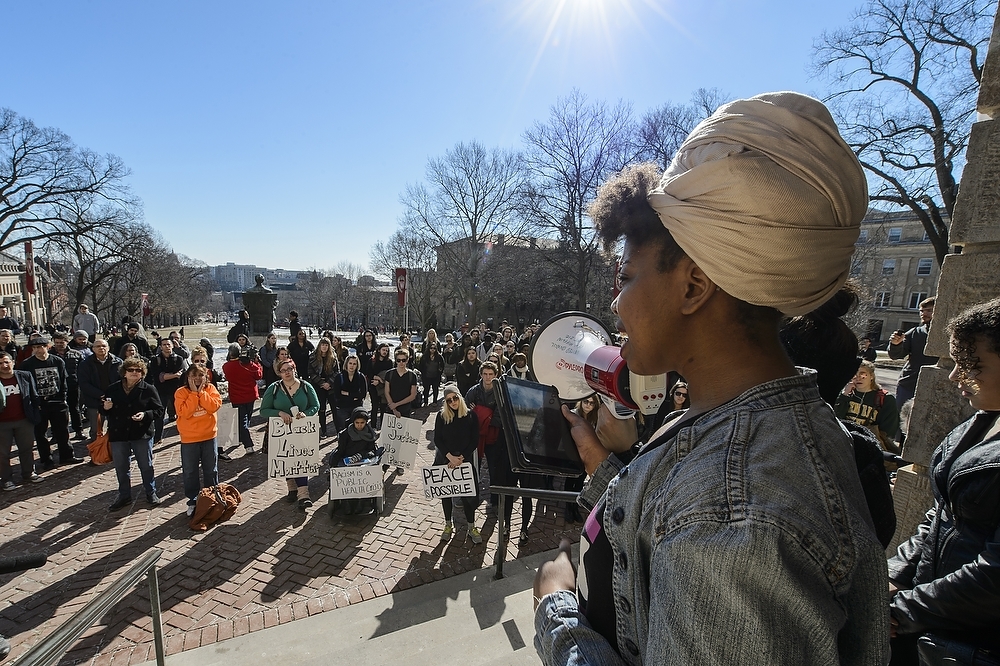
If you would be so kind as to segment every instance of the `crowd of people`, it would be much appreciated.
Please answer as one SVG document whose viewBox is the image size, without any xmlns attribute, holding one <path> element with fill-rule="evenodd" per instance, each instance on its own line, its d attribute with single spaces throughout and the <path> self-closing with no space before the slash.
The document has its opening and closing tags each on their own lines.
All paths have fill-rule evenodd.
<svg viewBox="0 0 1000 666">
<path fill-rule="evenodd" d="M 562 408 L 587 475 L 567 482 L 580 496 L 566 517 L 585 517 L 578 562 L 567 543 L 535 575 L 535 647 L 545 664 L 891 664 L 997 663 L 1000 580 L 1000 298 L 970 307 L 947 322 L 952 381 L 976 414 L 945 437 L 929 461 L 934 503 L 917 530 L 886 559 L 895 519 L 882 452 L 906 452 L 898 410 L 912 398 L 920 367 L 939 362 L 924 353 L 935 300 L 920 302 L 921 325 L 891 335 L 888 357 L 906 360 L 894 396 L 879 387 L 870 349 L 841 320 L 857 296 L 845 283 L 868 198 L 863 168 L 821 101 L 785 91 L 730 102 L 696 127 L 663 173 L 655 163 L 629 167 L 603 185 L 588 214 L 607 250 L 625 240 L 612 310 L 625 340 L 620 350 L 631 371 L 646 376 L 669 374 L 670 400 L 651 422 L 616 418 L 595 397 Z M 254 453 L 249 420 L 270 362 L 259 414 L 291 421 L 329 411 L 338 431 L 333 466 L 375 453 L 379 412 L 405 418 L 423 407 L 434 407 L 435 462 L 453 469 L 471 462 L 477 481 L 474 494 L 461 498 L 469 539 L 477 545 L 478 474 L 488 472 L 491 485 L 531 487 L 545 481 L 512 473 L 502 420 L 497 413 L 498 376 L 532 376 L 524 355 L 537 326 L 518 334 L 504 322 L 496 334 L 479 325 L 444 334 L 428 330 L 419 350 L 405 332 L 394 349 L 363 330 L 350 348 L 329 332 L 314 345 L 296 323 L 286 346 L 269 337 L 262 352 L 251 345 L 246 331 L 234 330 L 223 371 L 246 453 Z M 154 360 L 129 328 L 120 343 L 117 374 L 106 344 L 79 351 L 75 376 L 86 407 L 107 418 L 120 491 L 111 511 L 131 503 L 130 458 L 136 459 L 148 503 L 159 503 L 152 467 L 153 444 L 176 413 L 186 498 L 219 478 L 215 418 L 224 403 L 214 387 L 210 349 L 200 345 L 183 356 L 173 335 L 160 341 Z M 30 354 L 0 352 L 0 376 L 6 405 L 0 413 L 0 455 L 16 441 L 24 483 L 40 480 L 21 442 L 36 443 L 42 469 L 56 465 L 46 433 L 50 428 L 60 464 L 81 462 L 68 443 L 67 365 L 43 335 L 29 340 Z M 311 505 L 307 478 L 288 479 L 288 501 L 305 510 Z M 443 501 L 442 542 L 454 537 L 454 501 Z M 522 503 L 522 541 L 531 515 L 531 500 Z M 372 511 L 350 501 L 346 513 Z M 3 455 L 6 490 L 10 466 Z"/>
</svg>

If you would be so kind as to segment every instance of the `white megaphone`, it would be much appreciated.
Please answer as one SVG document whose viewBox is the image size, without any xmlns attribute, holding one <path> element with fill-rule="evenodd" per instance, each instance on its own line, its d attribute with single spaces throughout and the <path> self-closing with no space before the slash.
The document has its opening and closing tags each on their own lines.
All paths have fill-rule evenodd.
<svg viewBox="0 0 1000 666">
<path fill-rule="evenodd" d="M 532 337 L 528 353 L 528 364 L 538 383 L 555 385 L 562 400 L 578 401 L 597 393 L 605 397 L 609 407 L 620 418 L 626 418 L 637 410 L 645 414 L 655 414 L 667 396 L 666 375 L 642 376 L 630 372 L 610 333 L 604 325 L 586 313 L 570 311 L 556 315 L 543 324 Z"/>
</svg>

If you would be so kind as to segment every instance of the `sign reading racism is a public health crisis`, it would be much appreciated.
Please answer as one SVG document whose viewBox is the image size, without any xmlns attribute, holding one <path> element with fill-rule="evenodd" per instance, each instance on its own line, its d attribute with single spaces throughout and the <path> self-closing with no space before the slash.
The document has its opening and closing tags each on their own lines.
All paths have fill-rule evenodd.
<svg viewBox="0 0 1000 666">
<path fill-rule="evenodd" d="M 280 417 L 271 417 L 268 424 L 269 434 L 268 478 L 289 478 L 314 476 L 319 473 L 321 465 L 321 455 L 319 447 L 319 420 L 317 415 L 292 420 L 291 424 L 286 425 Z"/>
<path fill-rule="evenodd" d="M 354 466 L 330 468 L 330 500 L 381 497 L 383 493 L 383 473 L 380 465 L 358 465 Z"/>
</svg>

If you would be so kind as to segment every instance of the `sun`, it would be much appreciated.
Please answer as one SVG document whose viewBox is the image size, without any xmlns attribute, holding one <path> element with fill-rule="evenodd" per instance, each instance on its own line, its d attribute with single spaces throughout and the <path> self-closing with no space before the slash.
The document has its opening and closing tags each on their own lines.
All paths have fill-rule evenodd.
<svg viewBox="0 0 1000 666">
<path fill-rule="evenodd" d="M 651 13 L 678 28 L 677 22 L 670 14 L 668 8 L 676 0 L 522 0 L 512 7 L 515 21 L 534 34 L 533 40 L 537 45 L 532 65 L 528 73 L 529 80 L 547 53 L 583 48 L 592 51 L 596 48 L 613 60 L 618 50 L 620 36 L 628 31 L 629 26 L 638 27 L 639 31 L 646 33 Z"/>
</svg>

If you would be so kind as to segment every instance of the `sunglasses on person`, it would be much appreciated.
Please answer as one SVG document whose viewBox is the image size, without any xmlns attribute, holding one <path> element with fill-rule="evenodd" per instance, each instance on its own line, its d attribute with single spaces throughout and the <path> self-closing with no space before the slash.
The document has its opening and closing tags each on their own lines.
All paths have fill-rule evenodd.
<svg viewBox="0 0 1000 666">
<path fill-rule="evenodd" d="M 192 361 L 192 363 L 202 365 L 206 365 L 208 360 L 204 359 L 196 359 Z"/>
<path fill-rule="evenodd" d="M 454 395 L 445 398 L 445 401 L 450 404 L 453 403 L 458 403 L 459 401 L 459 397 Z"/>
<path fill-rule="evenodd" d="M 685 397 L 689 394 L 687 392 L 675 391 L 673 395 L 676 396 Z"/>
<path fill-rule="evenodd" d="M 407 363 L 407 359 L 405 358 L 397 358 L 396 361 L 397 364 L 402 363 Z"/>
<path fill-rule="evenodd" d="M 126 370 L 126 373 L 143 373 L 143 370 L 140 368 L 130 368 Z"/>
</svg>

